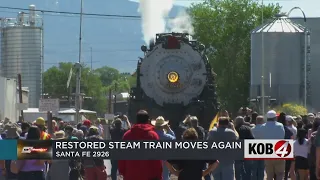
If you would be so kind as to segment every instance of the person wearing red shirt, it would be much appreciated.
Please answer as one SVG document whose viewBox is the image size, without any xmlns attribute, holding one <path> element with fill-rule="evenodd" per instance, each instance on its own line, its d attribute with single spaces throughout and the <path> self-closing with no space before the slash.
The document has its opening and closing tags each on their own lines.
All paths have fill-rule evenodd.
<svg viewBox="0 0 320 180">
<path fill-rule="evenodd" d="M 128 180 L 162 180 L 162 160 L 120 160 L 118 163 L 119 174 L 123 176 L 123 179 Z M 131 129 L 126 132 L 123 137 L 123 140 L 159 140 L 158 134 L 154 131 L 154 127 L 150 124 L 149 117 L 147 111 L 141 110 L 136 114 L 136 124 L 133 125 Z"/>
</svg>

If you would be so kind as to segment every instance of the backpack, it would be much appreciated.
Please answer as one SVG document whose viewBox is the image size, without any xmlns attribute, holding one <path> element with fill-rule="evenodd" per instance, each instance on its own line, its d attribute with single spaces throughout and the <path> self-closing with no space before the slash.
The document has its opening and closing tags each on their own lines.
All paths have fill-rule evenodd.
<svg viewBox="0 0 320 180">
<path fill-rule="evenodd" d="M 309 146 L 310 150 L 309 148 L 308 159 L 308 160 L 310 167 L 315 167 L 316 161 L 316 135 L 315 137 L 314 133 L 317 133 L 315 132 L 313 133 L 311 134 L 313 135 L 311 135 L 309 143 L 310 143 Z"/>
</svg>

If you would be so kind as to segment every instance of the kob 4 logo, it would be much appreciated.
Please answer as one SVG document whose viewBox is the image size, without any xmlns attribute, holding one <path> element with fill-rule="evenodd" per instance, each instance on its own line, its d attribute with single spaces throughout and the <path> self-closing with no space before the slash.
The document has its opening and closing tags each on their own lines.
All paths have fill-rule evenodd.
<svg viewBox="0 0 320 180">
<path fill-rule="evenodd" d="M 244 144 L 245 146 L 244 150 L 245 150 L 244 154 L 244 158 L 247 159 L 292 159 L 294 158 L 293 153 L 293 140 L 265 140 L 258 139 L 254 140 L 245 140 Z"/>
</svg>

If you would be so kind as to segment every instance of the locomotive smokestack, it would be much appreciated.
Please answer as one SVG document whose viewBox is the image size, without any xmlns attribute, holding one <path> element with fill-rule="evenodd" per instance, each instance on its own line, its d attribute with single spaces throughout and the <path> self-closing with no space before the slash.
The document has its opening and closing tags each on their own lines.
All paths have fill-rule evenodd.
<svg viewBox="0 0 320 180">
<path fill-rule="evenodd" d="M 149 47 L 150 51 L 154 48 L 155 44 L 154 38 L 153 40 L 152 38 L 149 42 Z"/>
</svg>

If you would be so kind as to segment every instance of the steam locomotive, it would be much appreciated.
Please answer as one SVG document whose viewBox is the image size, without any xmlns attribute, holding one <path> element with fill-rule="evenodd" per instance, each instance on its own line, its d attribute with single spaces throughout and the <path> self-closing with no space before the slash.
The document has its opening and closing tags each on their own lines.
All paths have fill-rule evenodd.
<svg viewBox="0 0 320 180">
<path fill-rule="evenodd" d="M 149 48 L 144 45 L 140 48 L 144 52 L 145 56 L 138 61 L 136 75 L 137 73 L 136 87 L 131 88 L 129 100 L 128 115 L 130 119 L 134 122 L 137 111 L 143 109 L 148 111 L 149 115 L 153 118 L 161 116 L 170 121 L 171 127 L 176 128 L 186 115 L 190 114 L 198 117 L 200 123 L 203 127 L 208 128 L 212 120 L 216 114 L 219 108 L 219 104 L 217 100 L 215 85 L 214 73 L 209 63 L 208 58 L 204 55 L 205 51 L 205 46 L 197 41 L 191 39 L 190 35 L 186 33 L 163 33 L 156 34 L 155 41 L 150 43 Z"/>
</svg>

